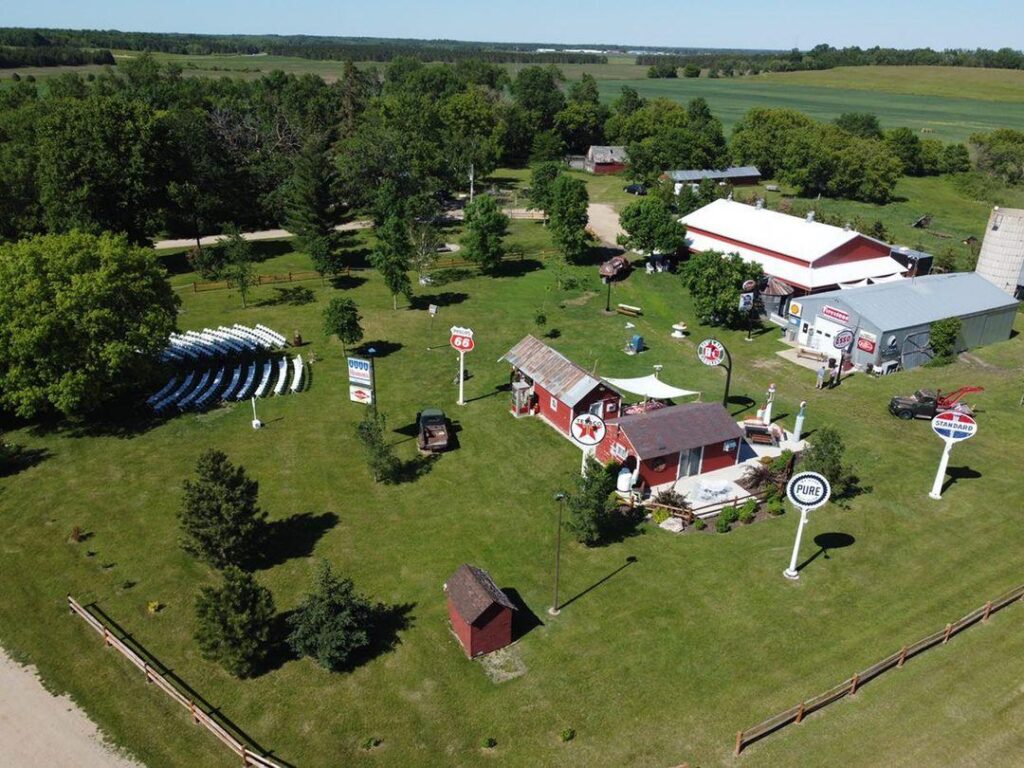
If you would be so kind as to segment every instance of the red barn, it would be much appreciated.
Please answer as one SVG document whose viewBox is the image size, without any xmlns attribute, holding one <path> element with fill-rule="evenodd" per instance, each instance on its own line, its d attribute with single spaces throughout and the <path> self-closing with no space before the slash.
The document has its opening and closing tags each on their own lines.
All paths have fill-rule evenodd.
<svg viewBox="0 0 1024 768">
<path fill-rule="evenodd" d="M 511 644 L 512 640 L 512 612 L 516 608 L 504 593 L 499 589 L 486 571 L 467 564 L 462 564 L 445 584 L 448 611 L 452 627 L 459 639 L 468 657 L 472 658 L 489 653 Z"/>
<path fill-rule="evenodd" d="M 628 154 L 625 146 L 605 146 L 593 145 L 588 148 L 584 163 L 584 169 L 593 174 L 602 174 L 617 173 L 625 170 L 629 163 Z"/>
<path fill-rule="evenodd" d="M 738 463 L 743 432 L 724 407 L 717 403 L 688 403 L 622 417 L 608 424 L 606 438 L 596 447 L 596 458 L 603 463 L 615 461 L 632 469 L 639 467 L 639 479 L 649 487 L 674 482 L 680 478 L 712 471 Z"/>
<path fill-rule="evenodd" d="M 765 274 L 793 287 L 799 295 L 835 289 L 845 284 L 869 280 L 884 280 L 903 275 L 908 269 L 890 256 L 891 247 L 887 244 L 849 229 L 815 221 L 813 211 L 803 218 L 725 199 L 719 199 L 679 219 L 687 227 L 687 245 L 691 253 L 713 251 L 725 254 L 737 253 L 744 261 L 761 264 Z"/>
<path fill-rule="evenodd" d="M 557 351 L 530 335 L 526 337 L 501 358 L 513 366 L 512 411 L 515 415 L 538 415 L 568 438 L 572 419 L 583 413 L 592 413 L 606 420 L 618 417 L 622 401 L 619 394 Z"/>
</svg>

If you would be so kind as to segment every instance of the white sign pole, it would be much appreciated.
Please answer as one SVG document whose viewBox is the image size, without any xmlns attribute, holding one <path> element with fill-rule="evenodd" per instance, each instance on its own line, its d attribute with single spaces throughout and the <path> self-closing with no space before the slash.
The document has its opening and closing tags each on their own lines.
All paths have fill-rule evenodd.
<svg viewBox="0 0 1024 768">
<path fill-rule="evenodd" d="M 460 350 L 460 354 L 459 361 L 460 359 L 459 372 L 459 392 L 458 405 L 465 405 L 464 394 L 464 382 L 465 378 L 464 374 L 465 370 L 464 364 L 465 352 Z"/>
<path fill-rule="evenodd" d="M 804 507 L 800 507 L 801 516 L 797 531 L 790 563 L 789 568 L 784 571 L 784 576 L 789 579 L 794 580 L 799 580 L 799 574 L 796 569 L 803 529 L 807 525 L 809 508 Z"/>
<path fill-rule="evenodd" d="M 944 448 L 940 460 L 937 473 L 931 490 L 928 496 L 933 499 L 937 500 L 941 499 L 941 492 L 947 469 L 953 441 L 945 440 Z"/>
</svg>

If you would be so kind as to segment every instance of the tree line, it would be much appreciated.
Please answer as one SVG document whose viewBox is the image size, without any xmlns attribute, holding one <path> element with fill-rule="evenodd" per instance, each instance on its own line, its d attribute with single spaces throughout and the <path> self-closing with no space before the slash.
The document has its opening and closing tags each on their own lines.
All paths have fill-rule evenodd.
<svg viewBox="0 0 1024 768">
<path fill-rule="evenodd" d="M 843 66 L 903 66 L 914 65 L 1024 69 L 1024 52 L 1008 48 L 996 50 L 984 49 L 948 49 L 939 51 L 929 48 L 900 49 L 879 47 L 863 48 L 855 46 L 837 48 L 821 43 L 808 51 L 793 49 L 787 53 L 777 52 L 699 52 L 677 55 L 645 54 L 638 55 L 635 60 L 636 65 L 656 67 L 662 73 L 691 65 L 723 76 L 807 70 L 823 70 Z M 662 74 L 653 76 L 673 76 Z"/>
<path fill-rule="evenodd" d="M 77 66 L 90 64 L 109 65 L 116 63 L 110 50 L 96 50 L 72 47 L 50 47 L 46 46 L 30 47 L 19 47 L 0 45 L 0 68 L 33 67 L 66 66 Z"/>
<path fill-rule="evenodd" d="M 315 59 L 387 62 L 400 57 L 408 57 L 427 62 L 453 62 L 471 59 L 496 63 L 580 64 L 605 64 L 608 59 L 603 55 L 564 51 L 520 51 L 516 44 L 477 43 L 448 40 L 431 41 L 425 40 L 360 38 L 302 35 L 221 35 L 139 32 L 124 32 L 113 30 L 76 30 L 0 28 L 0 46 L 11 46 L 74 50 L 103 48 L 108 57 L 110 49 L 190 55 L 233 54 L 249 55 L 266 54 Z M 112 56 L 110 61 L 69 61 L 64 63 L 113 63 Z"/>
</svg>

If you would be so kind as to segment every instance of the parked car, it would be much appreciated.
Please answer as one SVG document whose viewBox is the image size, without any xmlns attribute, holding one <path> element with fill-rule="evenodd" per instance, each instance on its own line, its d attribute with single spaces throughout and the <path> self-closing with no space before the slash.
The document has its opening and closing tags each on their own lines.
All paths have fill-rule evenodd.
<svg viewBox="0 0 1024 768">
<path fill-rule="evenodd" d="M 608 280 L 616 279 L 624 276 L 630 271 L 630 264 L 628 260 L 625 256 L 620 254 L 612 257 L 600 265 L 599 270 L 600 276 Z"/>
<path fill-rule="evenodd" d="M 624 192 L 638 196 L 645 196 L 647 193 L 647 188 L 642 184 L 636 183 L 624 187 Z"/>
<path fill-rule="evenodd" d="M 433 453 L 446 450 L 449 445 L 449 436 L 446 416 L 441 409 L 423 409 L 417 416 L 418 434 L 417 441 L 420 451 Z"/>
</svg>

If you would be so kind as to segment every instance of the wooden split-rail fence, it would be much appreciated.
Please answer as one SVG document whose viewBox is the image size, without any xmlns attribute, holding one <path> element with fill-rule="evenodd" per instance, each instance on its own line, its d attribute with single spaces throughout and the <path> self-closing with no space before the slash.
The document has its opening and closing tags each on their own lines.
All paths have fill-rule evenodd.
<svg viewBox="0 0 1024 768">
<path fill-rule="evenodd" d="M 791 724 L 799 724 L 808 715 L 847 696 L 854 696 L 860 687 L 887 671 L 896 668 L 902 668 L 907 660 L 933 647 L 946 644 L 954 635 L 975 624 L 986 622 L 992 614 L 1024 598 L 1024 585 L 1021 585 L 992 600 L 939 630 L 909 645 L 902 646 L 898 651 L 857 673 L 830 689 L 777 714 L 750 728 L 737 732 L 734 753 L 738 756 L 745 747 Z"/>
<path fill-rule="evenodd" d="M 68 594 L 67 601 L 70 612 L 80 617 L 103 638 L 105 646 L 114 648 L 126 658 L 144 674 L 147 683 L 153 684 L 188 711 L 194 723 L 203 726 L 225 745 L 234 752 L 243 765 L 255 768 L 286 768 L 284 765 L 258 753 L 242 741 L 212 715 L 196 704 L 194 698 L 189 696 L 137 652 L 115 634 L 105 623 L 75 600 L 72 596 Z"/>
</svg>

